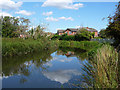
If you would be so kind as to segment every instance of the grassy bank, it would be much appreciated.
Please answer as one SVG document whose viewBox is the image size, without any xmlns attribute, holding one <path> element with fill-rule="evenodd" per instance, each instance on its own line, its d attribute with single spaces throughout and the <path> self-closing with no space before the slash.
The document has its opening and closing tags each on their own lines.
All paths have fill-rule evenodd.
<svg viewBox="0 0 120 90">
<path fill-rule="evenodd" d="M 38 51 L 45 50 L 53 48 L 57 48 L 58 46 L 64 48 L 77 48 L 88 51 L 89 50 L 91 50 L 91 48 L 94 48 L 100 44 L 98 42 L 90 41 L 80 41 L 82 42 L 76 41 L 69 41 L 57 40 L 59 41 L 55 40 L 48 40 L 47 38 L 37 39 L 38 40 L 30 39 L 25 39 L 25 40 L 18 38 L 3 38 L 2 41 L 2 56 L 13 56 L 25 54 L 32 53 Z"/>
<path fill-rule="evenodd" d="M 56 41 L 50 41 L 46 39 L 45 38 L 41 40 L 41 39 L 36 40 L 32 39 L 28 39 L 24 40 L 19 38 L 11 38 L 13 39 L 9 38 L 3 38 L 2 41 L 2 56 L 13 56 L 17 55 L 26 54 L 34 52 L 48 49 L 53 48 L 57 48 L 57 44 Z"/>
<path fill-rule="evenodd" d="M 85 50 L 92 50 L 90 49 L 94 48 L 99 45 L 99 43 L 95 41 L 79 41 L 81 42 L 77 41 L 59 41 L 59 47 L 66 47 L 73 48 L 77 48 Z"/>
</svg>

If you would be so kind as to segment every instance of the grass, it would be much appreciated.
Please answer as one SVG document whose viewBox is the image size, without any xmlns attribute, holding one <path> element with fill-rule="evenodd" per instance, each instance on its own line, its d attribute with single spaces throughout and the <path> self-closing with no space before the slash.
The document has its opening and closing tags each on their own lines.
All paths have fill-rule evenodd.
<svg viewBox="0 0 120 90">
<path fill-rule="evenodd" d="M 97 69 L 96 76 L 100 78 L 96 78 L 95 77 L 96 81 L 95 87 L 99 87 L 99 88 L 103 87 L 108 88 L 116 88 L 118 84 L 118 65 L 117 67 L 118 63 L 118 54 L 114 49 L 112 46 L 108 45 L 104 45 L 104 46 L 101 47 L 103 48 L 98 49 L 97 53 L 95 57 L 95 61 L 96 59 L 97 61 L 94 65 L 95 68 Z"/>
<path fill-rule="evenodd" d="M 31 53 L 36 51 L 40 51 L 45 49 L 56 48 L 57 46 L 57 45 L 56 41 L 50 41 L 46 39 L 40 39 L 36 40 L 32 39 L 28 39 L 24 40 L 19 38 L 11 38 L 13 39 L 9 38 L 3 38 L 2 41 L 2 56 L 12 56 L 26 54 Z"/>
<path fill-rule="evenodd" d="M 89 49 L 93 48 L 99 44 L 98 42 L 94 41 L 79 41 L 81 42 L 77 41 L 59 41 L 59 47 L 66 47 L 73 48 L 77 48 L 85 50 L 91 50 Z"/>
<path fill-rule="evenodd" d="M 59 44 L 59 47 L 63 47 L 68 48 L 66 47 L 73 48 L 77 48 L 85 50 L 88 50 L 94 47 L 99 44 L 98 42 L 90 41 L 80 41 L 82 42 L 74 41 L 65 41 L 57 40 L 59 41 L 55 40 L 49 40 L 46 38 L 38 39 L 36 40 L 32 39 L 28 39 L 24 40 L 19 38 L 3 38 L 2 41 L 2 56 L 14 56 L 19 55 L 26 54 L 38 51 L 45 50 L 43 49 L 57 48 Z"/>
<path fill-rule="evenodd" d="M 118 72 L 118 54 L 116 50 L 111 46 L 107 44 L 104 45 L 98 49 L 97 50 L 96 54 L 95 54 L 93 59 L 88 62 L 91 64 L 86 63 L 88 64 L 84 65 L 85 69 L 83 70 L 86 71 L 89 76 L 86 76 L 84 77 L 86 81 L 86 84 L 87 82 L 89 87 L 90 83 L 89 85 L 88 81 L 93 80 L 93 82 L 92 87 L 99 88 L 117 88 L 118 86 L 118 75 L 119 77 Z"/>
</svg>

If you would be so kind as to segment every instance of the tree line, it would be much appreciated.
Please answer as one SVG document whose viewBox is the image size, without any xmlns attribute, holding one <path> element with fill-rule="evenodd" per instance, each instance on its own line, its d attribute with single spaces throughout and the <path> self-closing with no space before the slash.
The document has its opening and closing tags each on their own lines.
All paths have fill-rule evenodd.
<svg viewBox="0 0 120 90">
<path fill-rule="evenodd" d="M 40 38 L 38 37 L 44 36 L 45 33 L 43 32 L 44 28 L 39 25 L 37 27 L 33 28 L 30 29 L 30 20 L 22 17 L 20 18 L 5 16 L 6 17 L 2 17 L 4 16 L 0 17 L 0 19 L 2 31 L 1 30 L 2 37 L 12 38 L 16 37 L 20 37 L 20 35 L 24 36 L 25 37 Z"/>
<path fill-rule="evenodd" d="M 100 34 L 100 37 L 105 38 L 112 38 L 117 42 L 114 44 L 119 45 L 120 39 L 120 1 L 117 6 L 116 4 L 116 8 L 117 7 L 115 12 L 113 16 L 109 16 L 107 17 L 109 22 L 108 27 L 106 29 L 102 29 L 99 34 Z"/>
<path fill-rule="evenodd" d="M 79 29 L 75 35 L 69 35 L 65 34 L 61 35 L 56 34 L 51 38 L 54 39 L 65 40 L 69 40 L 68 41 L 70 40 L 75 41 L 88 41 L 92 38 L 94 38 L 94 34 L 96 34 L 94 32 L 92 33 L 88 31 L 86 30 L 88 29 L 82 28 L 80 30 Z"/>
</svg>

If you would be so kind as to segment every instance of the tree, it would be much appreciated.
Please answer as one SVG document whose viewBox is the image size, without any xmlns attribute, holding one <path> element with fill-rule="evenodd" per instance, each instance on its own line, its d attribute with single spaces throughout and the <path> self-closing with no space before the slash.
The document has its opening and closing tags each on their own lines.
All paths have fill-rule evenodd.
<svg viewBox="0 0 120 90">
<path fill-rule="evenodd" d="M 119 45 L 120 39 L 120 1 L 117 6 L 117 8 L 115 14 L 112 16 L 108 16 L 109 24 L 107 28 L 106 27 L 107 35 L 108 36 L 115 39 L 116 41 L 116 43 L 117 41 Z"/>
<path fill-rule="evenodd" d="M 24 33 L 28 30 L 29 24 L 30 23 L 29 19 L 22 18 L 18 19 L 20 20 L 19 23 L 19 28 L 20 34 L 26 34 Z"/>
<path fill-rule="evenodd" d="M 77 33 L 75 36 L 75 40 L 80 41 L 89 40 L 94 37 L 94 33 L 92 33 L 88 31 L 84 28 L 81 28 Z"/>
<path fill-rule="evenodd" d="M 13 37 L 17 37 L 18 35 L 17 30 L 19 25 L 18 24 L 18 19 L 17 19 L 14 17 L 4 16 L 6 17 L 1 17 L 0 19 L 2 22 L 2 37 L 11 37 L 9 38 Z"/>
<path fill-rule="evenodd" d="M 107 38 L 106 31 L 106 29 L 101 29 L 99 33 L 99 36 L 102 38 Z"/>
<path fill-rule="evenodd" d="M 45 36 L 45 34 L 43 30 L 45 29 L 43 28 L 39 25 L 38 25 L 35 30 L 35 37 L 38 38 Z"/>
</svg>

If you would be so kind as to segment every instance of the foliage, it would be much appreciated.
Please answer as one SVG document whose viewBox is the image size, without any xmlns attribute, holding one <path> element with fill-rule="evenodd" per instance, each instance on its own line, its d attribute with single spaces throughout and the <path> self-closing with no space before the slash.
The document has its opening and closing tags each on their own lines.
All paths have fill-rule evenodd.
<svg viewBox="0 0 120 90">
<path fill-rule="evenodd" d="M 93 41 L 79 41 L 81 42 L 75 41 L 65 41 L 61 40 L 63 41 L 59 41 L 59 47 L 66 47 L 73 48 L 77 48 L 85 50 L 89 50 L 94 47 L 98 45 L 100 43 Z"/>
<path fill-rule="evenodd" d="M 116 12 L 115 12 L 114 16 L 108 16 L 109 22 L 109 24 L 107 28 L 106 27 L 107 35 L 108 36 L 115 39 L 118 43 L 119 45 L 120 39 L 120 1 L 117 6 Z"/>
<path fill-rule="evenodd" d="M 52 53 L 56 50 L 54 49 L 56 48 L 52 47 L 47 50 L 40 50 L 36 52 L 33 53 L 35 54 L 31 53 L 26 55 L 27 54 L 22 55 L 22 57 L 20 56 L 9 57 L 8 59 L 8 57 L 4 57 L 2 58 L 3 62 L 2 61 L 3 66 L 3 68 L 2 66 L 4 76 L 11 76 L 11 74 L 13 75 L 18 74 L 22 74 L 26 76 L 30 75 L 31 71 L 27 68 L 29 66 L 23 63 L 27 62 L 30 63 L 30 62 L 35 63 L 33 64 L 37 67 L 41 67 L 39 68 L 44 69 L 46 68 L 43 66 L 46 62 L 48 62 L 49 59 L 50 61 L 52 57 L 51 54 Z"/>
<path fill-rule="evenodd" d="M 60 35 L 56 35 L 56 34 L 51 38 L 52 40 L 59 39 L 60 39 L 61 36 Z"/>
<path fill-rule="evenodd" d="M 95 33 L 94 32 L 92 33 L 88 31 L 84 28 L 81 28 L 77 33 L 75 36 L 75 40 L 78 41 L 91 40 L 89 39 L 93 38 Z"/>
<path fill-rule="evenodd" d="M 14 18 L 15 17 L 11 17 L 5 16 L 7 17 L 1 17 L 0 19 L 2 22 L 2 37 L 11 37 L 9 38 L 14 37 L 18 36 L 17 31 L 19 25 L 18 24 L 18 19 Z"/>
<path fill-rule="evenodd" d="M 70 35 L 64 34 L 60 36 L 61 35 L 55 35 L 51 38 L 55 40 L 56 39 L 62 40 L 73 41 L 88 41 L 92 38 L 94 37 L 94 33 L 92 33 L 86 30 L 87 29 L 81 29 L 83 30 L 80 29 L 77 33 L 76 35 Z"/>
<path fill-rule="evenodd" d="M 50 41 L 46 38 L 42 39 L 44 38 L 35 40 L 34 39 L 30 39 L 30 38 L 25 40 L 18 38 L 11 38 L 13 39 L 9 38 L 3 38 L 2 41 L 2 56 L 12 56 L 24 54 L 32 53 L 32 52 L 41 50 L 45 49 L 49 49 L 51 47 L 55 47 L 53 48 L 57 47 L 57 43 L 54 41 Z"/>
<path fill-rule="evenodd" d="M 70 35 L 68 36 L 67 34 L 63 34 L 60 38 L 60 40 L 68 40 L 66 41 L 74 40 L 74 36 Z"/>
<path fill-rule="evenodd" d="M 87 83 L 89 88 L 89 84 L 88 80 L 89 81 L 93 82 L 92 83 L 92 85 L 90 87 L 97 88 L 117 88 L 119 83 L 118 80 L 119 75 L 118 74 L 118 55 L 117 51 L 115 51 L 113 47 L 107 44 L 104 45 L 97 50 L 96 55 L 94 52 L 94 58 L 91 59 L 93 60 L 89 60 L 89 63 L 85 63 L 87 64 L 83 66 L 85 67 L 84 70 L 88 75 L 86 76 L 84 75 L 85 80 L 82 82 L 86 82 L 86 85 Z"/>
<path fill-rule="evenodd" d="M 99 36 L 102 38 L 107 38 L 107 37 L 106 33 L 107 35 L 106 29 L 101 29 L 100 33 L 99 31 Z"/>
<path fill-rule="evenodd" d="M 0 20 L 1 22 L 2 20 L 2 37 L 7 37 L 12 38 L 13 37 L 17 37 L 21 34 L 23 34 L 28 30 L 28 26 L 30 22 L 29 19 L 22 18 L 18 18 L 6 16 L 5 17 L 1 17 Z"/>
</svg>

